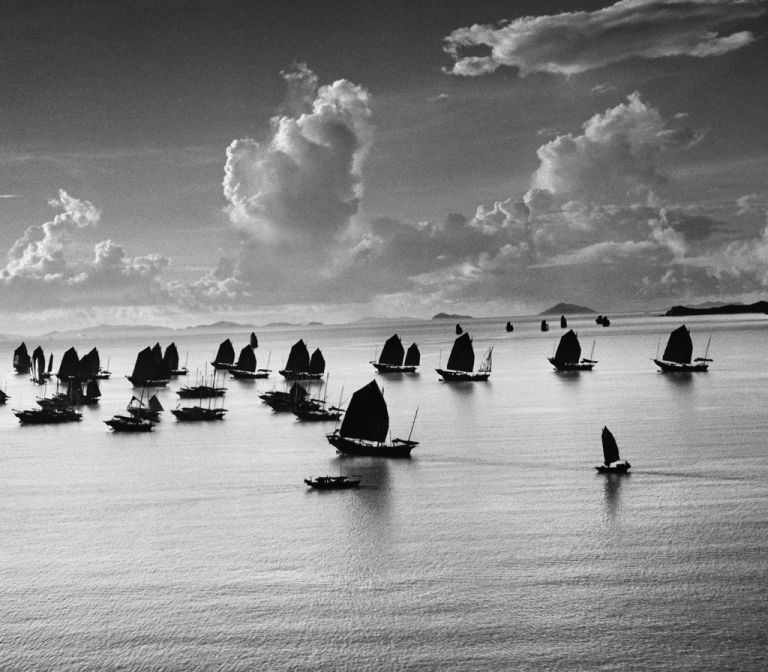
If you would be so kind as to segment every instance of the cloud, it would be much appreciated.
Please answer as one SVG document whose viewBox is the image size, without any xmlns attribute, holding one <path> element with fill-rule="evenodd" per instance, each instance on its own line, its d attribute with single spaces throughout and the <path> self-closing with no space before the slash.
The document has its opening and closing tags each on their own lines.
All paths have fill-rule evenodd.
<svg viewBox="0 0 768 672">
<path fill-rule="evenodd" d="M 223 187 L 228 204 L 227 211 L 233 223 L 253 238 L 268 243 L 289 241 L 294 244 L 309 245 L 328 244 L 347 227 L 358 209 L 362 191 L 361 168 L 372 138 L 370 96 L 365 89 L 346 80 L 338 80 L 331 84 L 318 87 L 315 75 L 303 65 L 295 71 L 284 75 L 294 93 L 291 99 L 304 110 L 292 116 L 287 114 L 273 118 L 271 136 L 264 144 L 248 138 L 233 141 L 228 148 Z"/>
<path fill-rule="evenodd" d="M 446 71 L 456 75 L 475 76 L 493 72 L 502 66 L 518 68 L 521 77 L 536 72 L 572 75 L 600 68 L 633 57 L 652 59 L 673 56 L 705 57 L 721 55 L 748 45 L 755 39 L 751 32 L 741 31 L 722 36 L 716 31 L 740 21 L 758 17 L 766 11 L 760 2 L 748 0 L 621 0 L 612 5 L 592 12 L 582 11 L 540 16 L 527 16 L 497 25 L 473 25 L 455 30 L 445 38 L 445 51 L 454 59 L 454 65 Z M 466 50 L 487 49 L 488 55 L 464 55 Z"/>
<path fill-rule="evenodd" d="M 61 210 L 51 221 L 28 227 L 23 236 L 14 242 L 7 255 L 7 264 L 0 272 L 0 284 L 3 288 L 4 306 L 18 310 L 38 310 L 50 307 L 80 305 L 104 305 L 117 302 L 134 305 L 147 305 L 165 301 L 168 295 L 160 277 L 171 261 L 167 258 L 156 254 L 133 257 L 126 256 L 123 247 L 109 240 L 101 241 L 94 246 L 92 259 L 71 259 L 71 253 L 77 246 L 79 232 L 96 227 L 102 214 L 90 201 L 78 199 L 60 189 L 57 199 L 50 200 L 51 207 Z"/>
<path fill-rule="evenodd" d="M 638 92 L 629 95 L 627 101 L 592 117 L 583 126 L 583 134 L 575 136 L 571 134 L 561 135 L 537 149 L 540 164 L 533 178 L 534 188 L 581 200 L 614 200 L 632 195 L 636 198 L 639 190 L 657 188 L 667 181 L 657 166 L 660 156 L 667 151 L 685 147 L 699 138 L 690 128 L 683 126 L 673 127 L 665 121 L 659 111 L 642 100 Z"/>
</svg>

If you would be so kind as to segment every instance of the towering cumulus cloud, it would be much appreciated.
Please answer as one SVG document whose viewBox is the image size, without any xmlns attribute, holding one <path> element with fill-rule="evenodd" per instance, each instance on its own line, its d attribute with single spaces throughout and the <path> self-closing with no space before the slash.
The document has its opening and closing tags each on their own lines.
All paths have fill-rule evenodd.
<svg viewBox="0 0 768 672">
<path fill-rule="evenodd" d="M 362 192 L 360 169 L 371 140 L 370 97 L 366 90 L 346 80 L 318 87 L 316 77 L 303 65 L 298 70 L 285 75 L 292 92 L 292 102 L 302 108 L 295 116 L 284 115 L 273 118 L 271 139 L 262 144 L 248 138 L 233 141 L 228 148 L 223 187 L 231 221 L 258 240 L 268 242 L 290 241 L 294 244 L 325 245 L 347 226 L 357 210 Z"/>
<path fill-rule="evenodd" d="M 498 26 L 474 25 L 455 30 L 445 38 L 445 50 L 455 61 L 449 72 L 456 75 L 473 76 L 492 72 L 503 66 L 517 67 L 522 77 L 535 71 L 571 75 L 606 66 L 631 57 L 654 58 L 674 56 L 706 57 L 727 53 L 751 43 L 755 39 L 749 31 L 739 31 L 721 36 L 716 30 L 763 14 L 766 8 L 757 0 L 621 0 L 610 6 L 593 12 L 570 12 L 553 15 L 523 17 Z M 488 48 L 489 54 L 465 56 L 464 49 Z"/>
</svg>

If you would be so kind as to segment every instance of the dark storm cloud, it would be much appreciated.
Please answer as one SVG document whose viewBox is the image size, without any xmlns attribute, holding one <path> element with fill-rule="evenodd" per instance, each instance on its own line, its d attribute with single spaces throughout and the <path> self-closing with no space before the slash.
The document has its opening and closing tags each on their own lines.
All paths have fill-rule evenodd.
<svg viewBox="0 0 768 672">
<path fill-rule="evenodd" d="M 706 57 L 720 55 L 749 45 L 755 38 L 750 31 L 737 31 L 722 36 L 716 31 L 729 29 L 737 22 L 759 16 L 766 11 L 761 2 L 745 0 L 621 0 L 610 6 L 593 12 L 582 11 L 540 16 L 526 16 L 498 25 L 475 25 L 456 29 L 445 38 L 445 50 L 455 61 L 449 72 L 458 75 L 473 76 L 493 72 L 502 66 L 517 67 L 522 77 L 535 71 L 571 75 L 603 67 L 632 57 L 655 58 L 674 56 Z M 465 51 L 480 47 L 487 49 L 487 56 L 465 55 Z"/>
</svg>

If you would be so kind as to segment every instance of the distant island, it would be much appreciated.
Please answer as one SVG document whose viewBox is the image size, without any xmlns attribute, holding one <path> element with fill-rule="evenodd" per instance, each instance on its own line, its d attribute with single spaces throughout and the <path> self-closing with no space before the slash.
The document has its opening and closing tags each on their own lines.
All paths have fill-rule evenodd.
<svg viewBox="0 0 768 672">
<path fill-rule="evenodd" d="M 739 303 L 714 306 L 698 307 L 674 306 L 665 313 L 665 316 L 683 316 L 706 315 L 729 314 L 752 313 L 760 313 L 764 314 L 768 313 L 768 301 L 763 300 L 750 304 L 743 304 Z"/>
<path fill-rule="evenodd" d="M 435 320 L 439 320 L 450 319 L 452 320 L 457 319 L 466 320 L 470 319 L 474 319 L 473 317 L 468 315 L 450 314 L 441 312 L 435 315 L 430 319 Z"/>
<path fill-rule="evenodd" d="M 186 330 L 203 329 L 233 329 L 237 328 L 248 329 L 252 329 L 257 328 L 253 325 L 243 324 L 227 321 L 219 321 L 214 323 L 203 325 L 189 326 L 185 328 Z"/>
<path fill-rule="evenodd" d="M 557 314 L 572 314 L 594 313 L 598 312 L 591 308 L 574 304 L 565 303 L 561 302 L 538 314 L 541 316 Z"/>
</svg>

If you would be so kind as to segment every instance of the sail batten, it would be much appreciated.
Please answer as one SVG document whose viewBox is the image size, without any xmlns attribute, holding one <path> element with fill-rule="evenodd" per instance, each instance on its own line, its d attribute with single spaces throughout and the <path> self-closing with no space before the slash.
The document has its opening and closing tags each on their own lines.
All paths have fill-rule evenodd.
<svg viewBox="0 0 768 672">
<path fill-rule="evenodd" d="M 447 366 L 447 370 L 470 372 L 473 370 L 475 357 L 471 339 L 468 332 L 464 332 L 455 339 L 448 361 Z"/>
<path fill-rule="evenodd" d="M 389 417 L 386 403 L 382 393 L 375 381 L 371 381 L 369 384 L 358 390 L 353 394 L 344 416 L 339 434 L 343 437 L 370 441 L 385 442 L 389 428 Z"/>
<path fill-rule="evenodd" d="M 613 435 L 605 425 L 602 431 L 602 442 L 604 457 L 604 463 L 606 466 L 618 461 L 619 459 L 619 451 L 617 443 Z"/>
<path fill-rule="evenodd" d="M 683 325 L 671 333 L 662 357 L 663 360 L 683 364 L 690 364 L 692 358 L 693 346 L 689 331 L 685 325 Z"/>
</svg>

